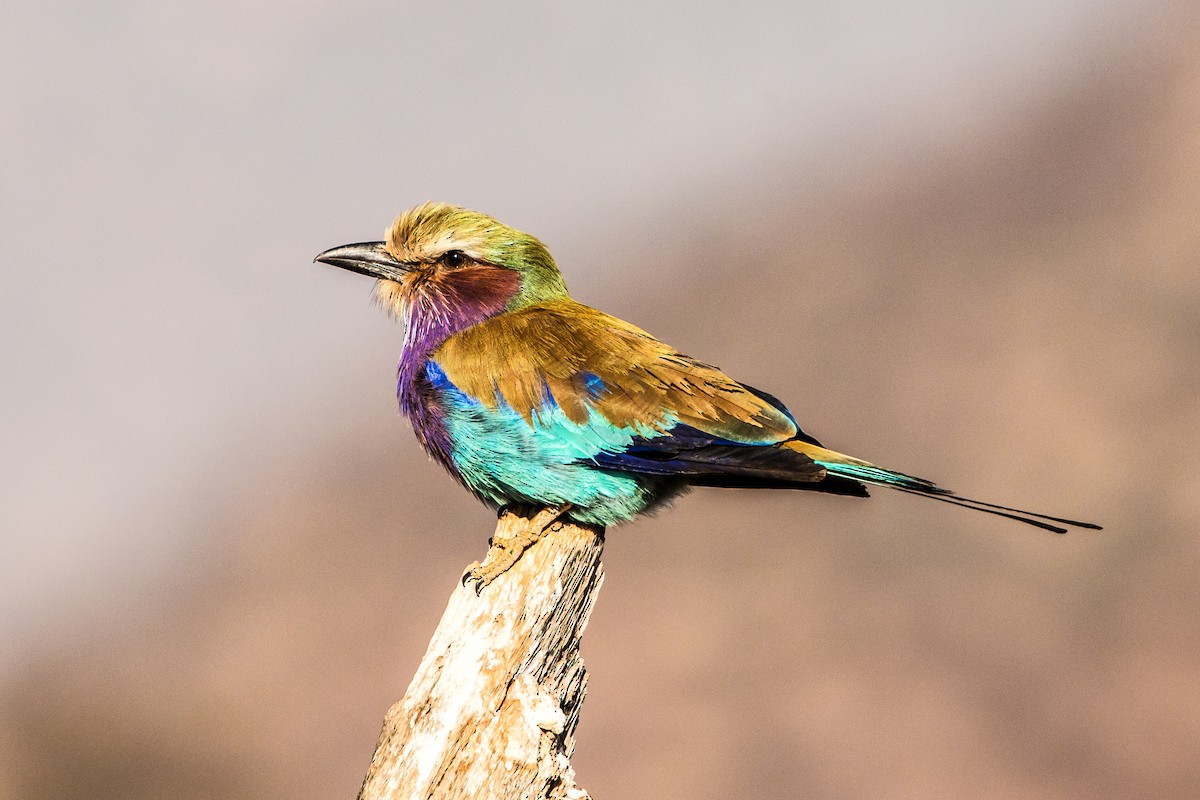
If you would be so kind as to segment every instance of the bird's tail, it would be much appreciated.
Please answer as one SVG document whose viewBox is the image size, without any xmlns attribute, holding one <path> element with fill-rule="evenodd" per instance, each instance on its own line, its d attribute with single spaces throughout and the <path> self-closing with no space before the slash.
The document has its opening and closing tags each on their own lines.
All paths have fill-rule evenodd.
<svg viewBox="0 0 1200 800">
<path fill-rule="evenodd" d="M 826 469 L 828 474 L 879 486 L 883 486 L 971 509 L 1012 519 L 1055 533 L 1067 533 L 1066 529 L 1060 525 L 1099 530 L 1101 526 L 1095 524 L 1051 516 L 962 497 L 930 481 L 888 469 L 812 444 L 797 440 L 788 442 L 784 446 L 804 454 Z"/>
</svg>

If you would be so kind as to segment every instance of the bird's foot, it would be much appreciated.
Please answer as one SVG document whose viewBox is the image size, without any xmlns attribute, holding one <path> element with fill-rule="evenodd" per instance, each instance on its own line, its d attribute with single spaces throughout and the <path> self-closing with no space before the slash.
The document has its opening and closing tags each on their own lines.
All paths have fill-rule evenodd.
<svg viewBox="0 0 1200 800">
<path fill-rule="evenodd" d="M 525 523 L 509 531 L 509 526 L 501 525 L 489 543 L 490 547 L 483 562 L 473 562 L 461 578 L 464 586 L 474 583 L 475 594 L 479 595 L 485 587 L 515 564 L 526 550 L 542 538 L 546 532 L 559 523 L 560 518 L 570 509 L 571 504 L 566 503 L 543 509 L 531 518 L 527 518 L 514 508 L 506 506 L 501 513 L 501 519 L 507 516 L 520 518 Z"/>
</svg>

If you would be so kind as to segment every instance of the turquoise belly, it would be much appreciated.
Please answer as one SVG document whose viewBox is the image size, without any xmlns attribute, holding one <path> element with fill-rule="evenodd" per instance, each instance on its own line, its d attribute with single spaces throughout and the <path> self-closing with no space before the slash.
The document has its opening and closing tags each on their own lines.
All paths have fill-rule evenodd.
<svg viewBox="0 0 1200 800">
<path fill-rule="evenodd" d="M 542 407 L 531 425 L 512 409 L 502 405 L 491 409 L 461 397 L 448 399 L 446 421 L 450 435 L 453 461 L 465 484 L 486 501 L 498 505 L 519 501 L 546 505 L 572 503 L 571 516 L 580 521 L 606 526 L 630 519 L 662 498 L 668 482 L 658 477 L 600 469 L 588 463 L 598 451 L 621 452 L 640 432 L 632 427 L 616 428 L 595 414 L 584 424 L 573 423 L 555 406 Z"/>
</svg>

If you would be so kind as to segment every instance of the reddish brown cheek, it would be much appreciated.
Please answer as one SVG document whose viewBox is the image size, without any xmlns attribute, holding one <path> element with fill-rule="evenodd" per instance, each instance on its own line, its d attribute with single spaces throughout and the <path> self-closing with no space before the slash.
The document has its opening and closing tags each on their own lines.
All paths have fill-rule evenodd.
<svg viewBox="0 0 1200 800">
<path fill-rule="evenodd" d="M 501 310 L 519 290 L 521 285 L 520 275 L 514 271 L 489 265 L 478 264 L 443 273 L 438 280 L 447 295 L 452 295 L 461 303 L 494 312 Z"/>
</svg>

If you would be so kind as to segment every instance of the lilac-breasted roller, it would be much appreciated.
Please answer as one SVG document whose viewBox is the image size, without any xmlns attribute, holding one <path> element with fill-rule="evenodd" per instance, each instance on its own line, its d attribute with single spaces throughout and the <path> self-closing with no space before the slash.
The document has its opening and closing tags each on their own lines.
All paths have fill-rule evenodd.
<svg viewBox="0 0 1200 800">
<path fill-rule="evenodd" d="M 539 240 L 483 214 L 444 204 L 428 203 L 399 215 L 382 241 L 347 245 L 322 252 L 316 260 L 377 278 L 380 302 L 404 321 L 404 340 L 398 367 L 398 401 L 425 449 L 480 500 L 495 508 L 513 504 L 564 508 L 578 522 L 608 527 L 654 509 L 694 486 L 800 489 L 866 497 L 866 484 L 888 487 L 1002 516 L 1061 534 L 1064 525 L 1091 528 L 1098 526 L 968 499 L 927 481 L 830 450 L 802 430 L 782 402 L 678 351 L 635 326 L 572 300 L 550 252 Z"/>
</svg>

